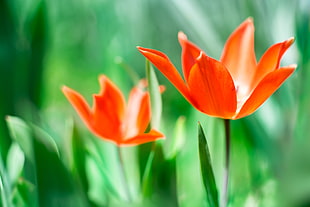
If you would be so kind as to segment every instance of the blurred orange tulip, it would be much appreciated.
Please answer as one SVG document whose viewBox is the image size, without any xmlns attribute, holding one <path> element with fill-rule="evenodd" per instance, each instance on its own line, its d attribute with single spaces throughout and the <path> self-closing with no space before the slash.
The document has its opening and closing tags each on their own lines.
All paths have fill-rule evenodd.
<svg viewBox="0 0 310 207">
<path fill-rule="evenodd" d="M 149 93 L 144 91 L 138 87 L 134 87 L 131 91 L 129 96 L 128 105 L 126 106 L 124 97 L 120 90 L 105 76 L 101 75 L 99 78 L 101 89 L 101 93 L 93 95 L 94 104 L 92 108 L 90 108 L 86 101 L 79 93 L 65 86 L 61 89 L 76 111 L 92 133 L 104 139 L 112 142 L 119 146 L 124 145 L 137 145 L 157 140 L 157 139 L 164 138 L 164 135 L 155 129 L 151 129 L 149 132 L 145 133 L 146 130 L 151 118 L 151 114 Z"/>
<path fill-rule="evenodd" d="M 175 67 L 165 54 L 156 50 L 138 47 L 138 50 L 158 68 L 193 106 L 200 111 L 211 116 L 219 117 L 225 119 L 238 119 L 251 114 L 259 108 L 280 86 L 293 72 L 297 66 L 293 65 L 279 68 L 280 60 L 285 52 L 291 45 L 294 41 L 294 37 L 283 42 L 270 46 L 257 64 L 254 49 L 254 27 L 252 19 L 248 17 L 231 35 L 226 42 L 220 62 L 208 56 L 200 49 L 195 45 L 189 41 L 184 33 L 179 32 L 178 37 L 182 50 L 182 64 L 184 80 L 180 75 Z"/>
</svg>

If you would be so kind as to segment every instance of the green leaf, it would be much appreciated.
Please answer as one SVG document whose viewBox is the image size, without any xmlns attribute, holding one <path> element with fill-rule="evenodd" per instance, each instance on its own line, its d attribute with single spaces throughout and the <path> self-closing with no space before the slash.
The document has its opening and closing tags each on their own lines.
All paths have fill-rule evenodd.
<svg viewBox="0 0 310 207">
<path fill-rule="evenodd" d="M 13 191 L 13 202 L 14 206 L 23 207 L 31 207 L 35 206 L 34 201 L 35 200 L 33 196 L 36 192 L 36 186 L 32 183 L 20 177 L 20 178 L 18 181 L 18 182 Z"/>
<path fill-rule="evenodd" d="M 22 150 L 25 154 L 26 158 L 32 162 L 33 163 L 35 163 L 34 160 L 33 148 L 32 143 L 32 133 L 31 129 L 24 121 L 17 117 L 9 116 L 7 116 L 6 119 L 9 130 L 11 136 L 18 144 Z"/>
<path fill-rule="evenodd" d="M 162 101 L 160 92 L 159 87 L 158 81 L 155 73 L 154 70 L 150 64 L 150 63 L 147 59 L 146 64 L 146 73 L 148 84 L 148 88 L 150 96 L 151 106 L 152 116 L 151 123 L 151 127 L 154 128 L 159 129 L 161 119 L 162 107 Z"/>
<path fill-rule="evenodd" d="M 149 197 L 151 193 L 152 189 L 151 187 L 152 179 L 152 166 L 154 158 L 155 152 L 156 151 L 152 150 L 151 151 L 149 154 L 146 164 L 143 174 L 142 181 L 142 193 L 144 196 L 145 197 Z M 154 145 L 152 146 L 155 147 Z M 151 143 L 153 144 L 155 143 Z"/>
<path fill-rule="evenodd" d="M 38 139 L 39 142 L 45 145 L 45 146 L 49 151 L 55 153 L 58 157 L 59 155 L 59 151 L 56 143 L 54 139 L 45 131 L 39 127 L 35 125 L 32 125 L 32 128 L 34 135 L 35 138 Z"/>
<path fill-rule="evenodd" d="M 151 124 L 150 123 L 152 129 L 153 128 L 159 129 L 161 120 L 162 106 L 162 101 L 157 78 L 153 68 L 148 60 L 146 60 L 146 74 L 148 85 L 148 90 L 150 95 L 151 109 L 152 113 Z M 154 165 L 154 161 L 155 151 L 157 147 L 156 142 L 152 143 L 143 145 L 144 146 L 151 146 L 150 151 L 147 152 L 148 156 L 148 158 L 145 164 L 145 167 L 142 173 L 143 174 L 142 179 L 142 192 L 144 197 L 150 197 L 152 194 L 154 190 L 152 185 L 153 183 L 152 166 Z M 161 145 L 157 145 L 160 146 L 161 148 Z"/>
<path fill-rule="evenodd" d="M 114 197 L 119 197 L 117 192 L 114 187 L 110 182 L 111 177 L 107 177 L 107 172 L 102 170 L 103 169 L 99 166 L 103 164 L 97 161 L 94 157 L 90 156 L 88 156 L 86 160 L 86 168 L 89 180 L 88 181 L 89 187 L 88 196 L 89 198 L 100 206 L 108 206 L 108 201 L 110 198 L 111 193 Z"/>
<path fill-rule="evenodd" d="M 73 178 L 70 174 L 68 170 L 60 159 L 58 148 L 53 138 L 45 131 L 39 127 L 32 124 L 28 125 L 22 120 L 16 117 L 8 117 L 7 120 L 9 128 L 13 138 L 14 138 L 26 155 L 26 158 L 32 161 L 35 175 L 35 184 L 36 186 L 35 191 L 37 199 L 33 197 L 31 191 L 29 195 L 27 195 L 23 192 L 21 192 L 25 198 L 30 198 L 31 206 L 37 206 L 54 207 L 58 206 L 77 207 L 85 207 L 89 206 L 85 199 L 85 197 L 81 192 L 80 186 L 75 183 Z M 26 184 L 23 188 L 28 188 Z"/>
<path fill-rule="evenodd" d="M 24 166 L 25 158 L 24 154 L 17 143 L 15 142 L 13 142 L 8 152 L 7 159 L 7 169 L 10 180 L 13 184 L 17 183 L 19 177 L 22 171 Z"/>
<path fill-rule="evenodd" d="M 9 196 L 11 191 L 8 177 L 5 170 L 4 165 L 4 164 L 1 158 L 0 159 L 0 202 L 2 207 L 12 207 L 12 202 L 11 204 L 10 196 Z"/>
<path fill-rule="evenodd" d="M 304 64 L 310 60 L 310 43 L 309 38 L 310 32 L 310 28 L 309 23 L 310 25 L 309 2 L 308 5 L 304 2 L 300 1 L 300 6 L 299 4 L 300 9 L 298 14 L 300 14 L 296 16 L 296 28 L 295 26 L 296 32 L 296 44 L 301 56 L 301 62 Z M 304 73 L 306 72 L 304 71 L 300 71 Z"/>
<path fill-rule="evenodd" d="M 142 180 L 143 201 L 153 200 L 154 198 L 155 206 L 178 206 L 177 190 L 176 181 L 176 158 L 170 159 L 165 159 L 162 145 L 159 143 L 152 143 L 152 149 L 149 155 L 145 168 Z"/>
<path fill-rule="evenodd" d="M 79 186 L 74 183 L 72 177 L 69 173 L 67 169 L 59 158 L 58 152 L 49 141 L 43 143 L 42 140 L 49 140 L 50 136 L 49 136 L 44 132 L 40 130 L 35 130 L 33 142 L 33 146 L 34 150 L 36 167 L 37 183 L 38 190 L 39 206 L 52 207 L 64 206 L 69 207 L 87 207 L 88 205 L 80 190 Z"/>
<path fill-rule="evenodd" d="M 199 153 L 201 169 L 201 172 L 204 186 L 206 191 L 207 197 L 210 207 L 218 207 L 219 205 L 218 197 L 218 193 L 216 184 L 212 167 L 211 161 L 210 154 L 206 138 L 200 123 L 198 125 L 198 129 L 199 149 Z"/>
<path fill-rule="evenodd" d="M 90 198 L 88 194 L 89 192 L 89 181 L 88 176 L 92 176 L 89 174 L 87 174 L 87 157 L 89 157 L 89 154 L 87 148 L 87 143 L 86 141 L 78 129 L 76 124 L 75 123 L 72 119 L 68 119 L 66 126 L 67 124 L 68 135 L 66 136 L 64 141 L 66 146 L 68 159 L 69 159 L 68 164 L 70 166 L 71 174 L 77 181 L 77 183 L 80 187 L 81 188 L 81 192 L 87 201 L 90 206 L 93 206 L 93 202 Z"/>
<path fill-rule="evenodd" d="M 3 207 L 9 207 L 10 205 L 8 200 L 9 196 L 7 196 L 6 190 L 4 184 L 3 178 L 1 174 L 0 177 L 0 187 L 1 203 Z"/>
<path fill-rule="evenodd" d="M 99 188 L 101 188 L 101 191 L 104 190 L 107 195 L 121 200 L 125 198 L 124 189 L 120 185 L 120 179 L 114 179 L 120 177 L 119 172 L 116 163 L 118 162 L 117 158 L 116 147 L 112 144 L 103 142 L 99 139 L 95 137 L 89 137 L 88 155 L 89 154 L 86 158 L 86 171 L 88 175 L 89 181 L 89 189 L 91 196 L 98 200 L 98 197 L 102 198 L 100 202 L 105 202 L 106 198 L 101 193 Z M 99 191 L 99 196 L 97 195 Z"/>
<path fill-rule="evenodd" d="M 169 146 L 169 149 L 166 150 L 168 159 L 171 159 L 176 156 L 179 151 L 183 148 L 185 141 L 185 134 L 186 136 L 185 127 L 185 117 L 183 116 L 181 116 L 177 119 L 174 131 L 174 135 L 171 141 L 171 144 L 166 146 Z"/>
<path fill-rule="evenodd" d="M 85 166 L 86 166 L 86 161 L 87 153 L 86 144 L 84 140 L 78 130 L 75 124 L 72 121 L 72 132 L 71 137 L 68 137 L 68 139 L 71 143 L 72 163 L 73 170 L 74 172 L 73 173 L 77 175 L 85 192 L 85 194 L 88 190 L 88 184 Z"/>
<path fill-rule="evenodd" d="M 31 126 L 26 123 L 21 119 L 17 117 L 9 116 L 6 119 L 10 133 L 13 139 L 17 142 L 27 158 L 31 161 L 34 162 L 33 146 L 33 136 L 34 136 L 38 139 L 40 139 L 40 142 L 44 144 L 48 149 L 58 154 L 59 154 L 59 151 L 57 146 L 53 138 L 47 133 L 44 130 L 37 126 L 32 124 Z"/>
<path fill-rule="evenodd" d="M 297 146 L 297 151 L 300 151 L 299 148 L 304 146 L 306 152 L 310 152 L 308 150 L 309 146 L 304 144 L 307 140 L 308 136 L 304 136 L 308 133 L 309 129 L 310 115 L 310 98 L 309 94 L 310 86 L 309 82 L 310 80 L 310 21 L 310 15 L 309 11 L 310 7 L 309 1 L 299 1 L 299 6 L 300 10 L 296 16 L 296 44 L 298 49 L 299 55 L 298 71 L 298 75 L 295 74 L 296 79 L 294 84 L 297 86 L 297 90 L 294 91 L 293 94 L 297 94 L 296 99 L 297 107 L 294 107 L 295 111 L 297 109 L 298 113 L 296 117 L 297 119 L 294 129 L 293 141 L 300 146 Z"/>
</svg>

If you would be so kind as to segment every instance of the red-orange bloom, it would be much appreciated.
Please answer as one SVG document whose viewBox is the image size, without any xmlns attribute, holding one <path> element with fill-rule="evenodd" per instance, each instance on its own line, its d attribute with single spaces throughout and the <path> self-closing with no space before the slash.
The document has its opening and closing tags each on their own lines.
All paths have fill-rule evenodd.
<svg viewBox="0 0 310 207">
<path fill-rule="evenodd" d="M 122 145 L 136 145 L 157 140 L 157 139 L 164 138 L 163 134 L 152 128 L 149 132 L 145 133 L 146 130 L 151 118 L 151 114 L 149 93 L 144 91 L 138 87 L 133 88 L 130 93 L 127 107 L 126 105 L 124 97 L 120 90 L 105 76 L 101 75 L 99 78 L 101 89 L 100 93 L 93 95 L 93 106 L 91 109 L 83 97 L 75 91 L 65 86 L 61 89 L 76 111 L 92 133 L 104 139 L 112 142 L 119 146 Z"/>
<path fill-rule="evenodd" d="M 208 56 L 200 49 L 195 45 L 189 41 L 184 33 L 179 32 L 178 37 L 182 50 L 182 65 L 184 80 L 169 59 L 165 54 L 156 50 L 138 47 L 139 51 L 157 67 L 171 82 L 190 103 L 198 110 L 209 115 L 227 119 L 236 119 L 244 117 L 251 114 L 269 98 L 292 73 L 295 69 L 297 65 L 292 65 L 284 67 L 279 66 L 280 60 L 285 52 L 295 40 L 292 38 L 272 46 L 266 51 L 257 64 L 254 49 L 254 27 L 252 19 L 248 18 L 229 37 L 225 45 L 220 61 L 218 61 Z"/>
</svg>

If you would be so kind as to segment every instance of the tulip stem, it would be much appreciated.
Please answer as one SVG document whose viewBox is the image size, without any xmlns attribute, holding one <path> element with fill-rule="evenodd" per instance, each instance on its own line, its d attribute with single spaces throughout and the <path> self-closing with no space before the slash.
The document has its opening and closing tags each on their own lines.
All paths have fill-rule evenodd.
<svg viewBox="0 0 310 207">
<path fill-rule="evenodd" d="M 124 164 L 122 157 L 123 157 L 122 154 L 121 147 L 117 147 L 117 151 L 119 160 L 120 168 L 121 177 L 121 181 L 123 184 L 125 191 L 126 191 L 127 199 L 128 202 L 131 202 L 131 198 L 129 186 L 128 180 L 127 178 L 125 169 Z"/>
<path fill-rule="evenodd" d="M 229 180 L 230 159 L 230 143 L 231 139 L 230 128 L 230 120 L 228 119 L 224 119 L 225 131 L 225 167 L 223 185 L 223 193 L 221 203 L 221 207 L 227 207 L 228 202 L 229 198 L 228 186 Z"/>
</svg>

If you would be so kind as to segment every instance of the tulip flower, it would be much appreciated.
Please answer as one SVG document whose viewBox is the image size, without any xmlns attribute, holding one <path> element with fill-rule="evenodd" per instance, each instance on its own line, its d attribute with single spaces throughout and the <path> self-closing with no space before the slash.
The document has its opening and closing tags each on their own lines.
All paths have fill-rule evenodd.
<svg viewBox="0 0 310 207">
<path fill-rule="evenodd" d="M 184 33 L 179 32 L 178 37 L 182 50 L 182 59 L 183 79 L 176 68 L 165 54 L 156 50 L 138 47 L 138 50 L 163 73 L 188 101 L 197 109 L 202 112 L 211 116 L 219 117 L 225 119 L 238 119 L 251 114 L 259 108 L 281 85 L 293 72 L 296 68 L 296 65 L 280 67 L 280 61 L 284 53 L 294 42 L 294 37 L 272 46 L 265 52 L 257 64 L 254 49 L 254 27 L 252 19 L 248 18 L 229 37 L 224 47 L 220 61 L 214 59 L 208 56 L 200 49 L 196 45 L 189 41 Z"/>
<path fill-rule="evenodd" d="M 155 129 L 150 129 L 150 132 L 145 133 L 151 118 L 151 113 L 149 93 L 142 90 L 144 88 L 134 87 L 131 91 L 128 100 L 128 104 L 126 105 L 124 96 L 118 88 L 106 76 L 102 75 L 99 78 L 101 89 L 100 93 L 93 95 L 93 106 L 91 109 L 83 97 L 77 92 L 65 86 L 62 89 L 63 93 L 72 105 L 91 132 L 101 138 L 112 142 L 119 146 L 124 145 L 137 145 L 157 140 L 157 139 L 164 138 L 164 135 Z"/>
</svg>

